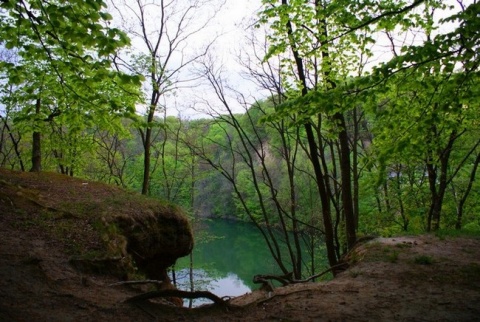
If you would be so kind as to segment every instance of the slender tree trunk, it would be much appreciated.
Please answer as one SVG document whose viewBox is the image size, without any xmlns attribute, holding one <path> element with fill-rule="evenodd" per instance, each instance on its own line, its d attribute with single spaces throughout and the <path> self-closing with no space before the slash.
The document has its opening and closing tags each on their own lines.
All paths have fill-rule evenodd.
<svg viewBox="0 0 480 322">
<path fill-rule="evenodd" d="M 400 213 L 402 220 L 402 229 L 407 232 L 409 222 L 405 215 L 405 211 L 403 201 L 402 194 L 402 190 L 401 179 L 402 169 L 401 164 L 400 166 L 396 172 L 396 178 L 395 176 L 396 184 L 396 193 L 399 205 Z"/>
<path fill-rule="evenodd" d="M 384 199 L 386 211 L 388 213 L 392 212 L 391 211 L 390 197 L 389 188 L 388 181 L 384 182 L 382 186 L 383 188 Z"/>
<path fill-rule="evenodd" d="M 447 186 L 447 174 L 449 159 L 453 145 L 457 137 L 457 131 L 455 130 L 451 132 L 451 133 L 446 147 L 440 151 L 438 151 L 438 157 L 440 165 L 440 173 L 438 177 L 438 166 L 433 164 L 433 151 L 430 151 L 427 160 L 427 167 L 429 183 L 431 195 L 431 201 L 428 216 L 427 231 L 437 231 L 440 227 L 441 212 L 443 201 Z M 435 135 L 437 133 L 435 125 L 432 130 Z"/>
<path fill-rule="evenodd" d="M 287 166 L 288 178 L 289 182 L 290 198 L 290 212 L 293 231 L 293 235 L 295 246 L 296 252 L 294 256 L 296 260 L 295 263 L 292 263 L 294 267 L 294 274 L 295 278 L 300 279 L 302 278 L 302 248 L 300 242 L 300 237 L 302 233 L 299 229 L 298 224 L 297 216 L 296 193 L 296 188 L 294 179 L 295 177 L 294 163 L 291 162 L 290 153 L 286 139 L 282 136 L 282 143 L 284 147 L 285 153 L 285 158 Z"/>
<path fill-rule="evenodd" d="M 189 256 L 189 277 L 190 291 L 193 292 L 195 291 L 194 278 L 194 272 L 193 255 L 193 251 L 192 251 Z M 189 308 L 192 308 L 193 304 L 193 299 L 190 299 L 189 304 Z"/>
<path fill-rule="evenodd" d="M 427 231 L 430 232 L 432 227 L 432 221 L 434 209 L 437 191 L 436 193 L 436 187 L 435 183 L 436 179 L 436 174 L 433 168 L 435 168 L 432 166 L 427 164 L 428 175 L 430 192 L 430 201 L 431 199 L 429 211 L 427 217 Z"/>
<path fill-rule="evenodd" d="M 326 189 L 324 177 L 318 157 L 318 150 L 311 124 L 307 122 L 304 126 L 306 133 L 310 151 L 312 166 L 313 166 L 322 206 L 323 220 L 325 236 L 325 242 L 327 250 L 327 256 L 330 266 L 333 266 L 337 264 L 337 257 L 336 257 L 334 240 L 333 225 L 331 215 L 330 199 Z"/>
<path fill-rule="evenodd" d="M 440 227 L 440 221 L 443 202 L 444 197 L 446 190 L 446 174 L 440 173 L 440 182 L 438 186 L 438 190 L 435 189 L 435 191 L 431 190 L 433 192 L 431 202 L 429 213 L 429 230 L 437 231 Z"/>
<path fill-rule="evenodd" d="M 480 153 L 479 153 L 476 158 L 474 162 L 473 168 L 471 171 L 468 185 L 466 190 L 461 199 L 457 208 L 457 219 L 455 227 L 458 230 L 462 228 L 462 220 L 464 208 L 464 205 L 471 191 L 473 183 L 475 180 L 476 172 L 478 168 L 478 166 L 480 162 Z"/>
<path fill-rule="evenodd" d="M 21 136 L 19 134 L 19 139 L 17 140 L 16 141 L 14 135 L 9 126 L 6 118 L 5 118 L 0 115 L 0 119 L 2 119 L 4 123 L 4 130 L 6 127 L 6 129 L 9 134 L 15 153 L 20 164 L 20 167 L 21 171 L 25 171 L 25 167 L 24 165 L 22 156 L 19 148 L 19 144 Z"/>
<path fill-rule="evenodd" d="M 330 201 L 325 184 L 324 175 L 322 171 L 318 156 L 318 146 L 317 146 L 312 125 L 308 120 L 304 125 L 305 131 L 306 131 L 312 165 L 313 167 L 321 201 L 325 236 L 325 241 L 327 252 L 327 256 L 330 266 L 335 266 L 337 263 L 334 240 L 335 240 L 331 215 Z M 299 79 L 302 84 L 302 96 L 306 96 L 308 92 L 302 58 L 300 56 L 293 38 L 293 29 L 291 21 L 289 19 L 286 23 L 292 53 L 294 57 Z M 282 0 L 282 5 L 287 5 L 287 0 Z"/>
<path fill-rule="evenodd" d="M 30 170 L 30 172 L 40 172 L 41 170 L 41 133 L 36 131 L 33 132 L 32 141 L 32 166 Z"/>
<path fill-rule="evenodd" d="M 142 193 L 143 195 L 147 195 L 149 191 L 150 172 L 151 152 L 150 153 L 151 147 L 151 141 L 150 143 L 152 130 L 148 127 L 145 132 L 144 149 L 144 163 L 143 172 Z"/>
<path fill-rule="evenodd" d="M 358 151 L 359 147 L 358 147 L 357 143 L 360 139 L 359 127 L 360 117 L 357 121 L 358 116 L 357 113 L 357 107 L 355 107 L 352 114 L 353 114 L 354 133 L 352 145 L 352 165 L 353 187 L 353 206 L 355 225 L 355 229 L 358 230 L 359 220 L 359 179 L 358 160 L 358 156 L 359 152 Z"/>
<path fill-rule="evenodd" d="M 42 167 L 41 162 L 41 133 L 36 130 L 34 130 L 32 138 L 32 168 L 31 166 L 30 172 L 40 172 Z M 35 111 L 37 115 L 40 113 L 41 103 L 41 99 L 37 98 L 35 107 Z"/>
<path fill-rule="evenodd" d="M 450 152 L 450 147 L 449 150 L 445 151 L 445 157 L 441 161 L 441 169 L 439 186 L 438 193 L 436 197 L 433 201 L 433 207 L 432 218 L 433 222 L 432 229 L 435 231 L 439 229 L 440 227 L 441 212 L 444 198 L 446 192 L 447 184 L 447 171 Z"/>
<path fill-rule="evenodd" d="M 350 150 L 346 126 L 344 115 L 340 113 L 335 113 L 334 119 L 339 121 L 341 128 L 338 137 L 340 144 L 340 164 L 342 183 L 341 189 L 342 191 L 342 200 L 345 217 L 347 240 L 348 249 L 352 249 L 356 241 L 356 222 L 353 201 L 351 177 L 350 158 Z"/>
<path fill-rule="evenodd" d="M 356 241 L 356 221 L 353 202 L 351 173 L 352 175 L 350 156 L 350 149 L 346 124 L 343 113 L 338 112 L 333 115 L 333 119 L 340 127 L 337 139 L 340 146 L 340 169 L 342 182 L 341 186 L 342 198 L 342 202 L 345 220 L 345 224 L 347 240 L 347 248 L 352 249 Z M 329 44 L 327 43 L 322 44 L 321 51 L 322 60 L 326 62 L 327 66 L 323 71 L 326 81 L 332 88 L 336 88 L 336 82 L 331 76 L 331 61 L 330 57 Z M 327 21 L 320 21 L 322 22 L 319 26 L 320 32 L 325 39 L 328 39 L 329 35 Z M 323 10 L 321 2 L 316 2 L 316 10 Z"/>
<path fill-rule="evenodd" d="M 143 181 L 142 186 L 142 194 L 146 196 L 149 192 L 150 178 L 151 151 L 152 139 L 152 127 L 151 127 L 154 117 L 155 107 L 151 105 L 147 118 L 147 127 L 146 127 L 143 139 L 144 153 Z M 152 97 L 152 101 L 154 101 L 153 96 Z"/>
</svg>

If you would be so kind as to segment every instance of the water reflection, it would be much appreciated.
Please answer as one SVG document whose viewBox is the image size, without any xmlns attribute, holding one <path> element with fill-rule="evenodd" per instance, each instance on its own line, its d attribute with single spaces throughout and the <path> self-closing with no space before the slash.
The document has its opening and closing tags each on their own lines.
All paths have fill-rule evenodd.
<svg viewBox="0 0 480 322">
<path fill-rule="evenodd" d="M 240 296 L 260 286 L 253 283 L 253 276 L 259 274 L 282 274 L 272 258 L 261 234 L 253 224 L 224 220 L 210 220 L 201 223 L 201 228 L 197 230 L 195 247 L 193 253 L 195 290 L 208 290 L 220 297 L 225 296 Z M 179 260 L 175 266 L 178 289 L 190 290 L 188 269 L 190 260 L 186 257 Z"/>
<path fill-rule="evenodd" d="M 200 290 L 208 290 L 220 297 L 233 297 L 245 294 L 253 290 L 243 282 L 236 273 L 229 273 L 223 277 L 214 277 L 216 273 L 209 273 L 201 269 L 195 269 L 193 273 L 196 281 L 195 289 Z M 182 289 L 189 290 L 189 286 L 188 269 L 184 269 L 180 271 L 179 275 L 184 276 L 176 281 L 183 286 Z"/>
</svg>

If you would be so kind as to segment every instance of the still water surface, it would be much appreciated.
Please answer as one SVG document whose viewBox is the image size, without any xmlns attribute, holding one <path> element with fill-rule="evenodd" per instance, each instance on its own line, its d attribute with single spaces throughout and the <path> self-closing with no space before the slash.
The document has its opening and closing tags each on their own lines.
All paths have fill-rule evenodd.
<svg viewBox="0 0 480 322">
<path fill-rule="evenodd" d="M 256 227 L 252 224 L 226 220 L 215 219 L 203 221 L 196 231 L 195 244 L 193 255 L 195 290 L 208 290 L 219 296 L 240 296 L 260 286 L 252 282 L 253 276 L 259 274 L 281 274 L 270 254 L 263 237 Z M 189 260 L 187 256 L 178 260 L 175 266 L 177 283 L 180 289 L 189 290 L 189 278 L 188 274 Z"/>
</svg>

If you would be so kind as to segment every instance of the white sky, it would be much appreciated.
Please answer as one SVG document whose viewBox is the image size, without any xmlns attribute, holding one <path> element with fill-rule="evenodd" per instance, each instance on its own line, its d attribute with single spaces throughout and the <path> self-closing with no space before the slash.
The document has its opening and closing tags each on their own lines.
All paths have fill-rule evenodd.
<svg viewBox="0 0 480 322">
<path fill-rule="evenodd" d="M 215 42 L 211 53 L 218 67 L 222 66 L 225 72 L 228 76 L 228 83 L 233 87 L 258 98 L 263 95 L 254 95 L 255 88 L 252 84 L 244 80 L 240 75 L 241 71 L 241 67 L 237 62 L 238 53 L 246 49 L 244 45 L 244 38 L 250 25 L 257 19 L 257 13 L 261 6 L 261 0 L 226 0 L 225 4 L 211 22 L 207 33 L 210 37 L 215 34 L 219 35 Z M 206 115 L 188 107 L 196 106 L 196 109 L 202 109 L 201 102 L 199 105 L 198 99 L 205 100 L 216 103 L 217 99 L 212 90 L 208 90 L 208 86 L 202 86 L 200 92 L 196 86 L 193 90 L 189 89 L 184 90 L 185 95 L 182 101 L 177 97 L 179 111 L 173 109 L 167 114 L 189 118 L 202 117 Z M 231 104 L 236 104 L 235 100 L 231 100 Z M 190 98 L 185 101 L 185 96 Z M 200 36 L 199 41 L 203 41 Z M 237 106 L 239 110 L 242 108 Z"/>
<path fill-rule="evenodd" d="M 242 49 L 241 42 L 244 36 L 247 22 L 256 17 L 255 11 L 260 8 L 261 0 L 206 0 L 205 4 L 201 6 L 197 13 L 187 25 L 188 30 L 192 30 L 201 26 L 201 31 L 188 38 L 179 48 L 183 48 L 184 52 L 172 56 L 170 68 L 177 66 L 182 60 L 198 52 L 215 39 L 210 51 L 219 67 L 222 63 L 234 79 L 239 69 L 235 59 L 235 53 Z M 161 104 L 167 106 L 167 114 L 185 117 L 198 117 L 197 112 L 189 108 L 195 105 L 199 95 L 202 99 L 215 100 L 215 98 L 207 88 L 203 87 L 200 92 L 197 82 L 193 88 L 183 88 L 176 91 L 175 95 L 171 95 Z M 139 21 L 134 15 L 135 10 L 138 14 L 136 0 L 110 0 L 109 6 L 114 18 L 113 25 L 118 28 L 135 30 L 139 33 Z M 151 42 L 155 42 L 155 32 L 159 27 L 159 8 L 151 4 L 160 2 L 156 0 L 142 0 L 142 3 L 149 3 L 145 16 L 147 20 L 147 31 L 150 35 Z M 146 52 L 146 46 L 141 38 L 137 38 L 130 32 L 134 51 L 139 50 L 135 53 Z M 166 0 L 165 3 L 171 3 L 170 8 L 191 3 L 197 0 Z M 192 78 L 191 70 L 193 65 L 182 71 L 179 78 Z M 145 113 L 145 107 L 140 105 L 137 109 L 139 113 Z M 170 26 L 169 31 L 171 35 L 176 27 L 175 23 Z M 204 21 L 208 21 L 207 27 L 203 28 Z M 160 47 L 167 47 L 167 43 L 162 43 Z M 213 11 L 218 11 L 214 16 Z M 192 86 L 192 82 L 187 85 Z M 148 83 L 146 87 L 148 92 Z M 116 10 L 120 10 L 121 14 Z"/>
</svg>

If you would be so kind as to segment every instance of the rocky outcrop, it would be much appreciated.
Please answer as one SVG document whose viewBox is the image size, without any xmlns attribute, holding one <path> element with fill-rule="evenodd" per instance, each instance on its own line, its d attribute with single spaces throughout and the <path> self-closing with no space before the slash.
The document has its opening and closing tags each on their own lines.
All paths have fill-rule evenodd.
<svg viewBox="0 0 480 322">
<path fill-rule="evenodd" d="M 166 269 L 174 264 L 178 258 L 188 255 L 191 251 L 193 247 L 193 238 L 191 229 L 188 221 L 178 208 L 171 205 L 166 206 L 160 206 L 156 209 L 150 209 L 143 214 L 134 216 L 126 215 L 113 216 L 112 220 L 119 228 L 122 234 L 126 239 L 126 251 L 134 260 L 137 267 L 147 275 L 151 279 L 166 280 Z"/>
</svg>

